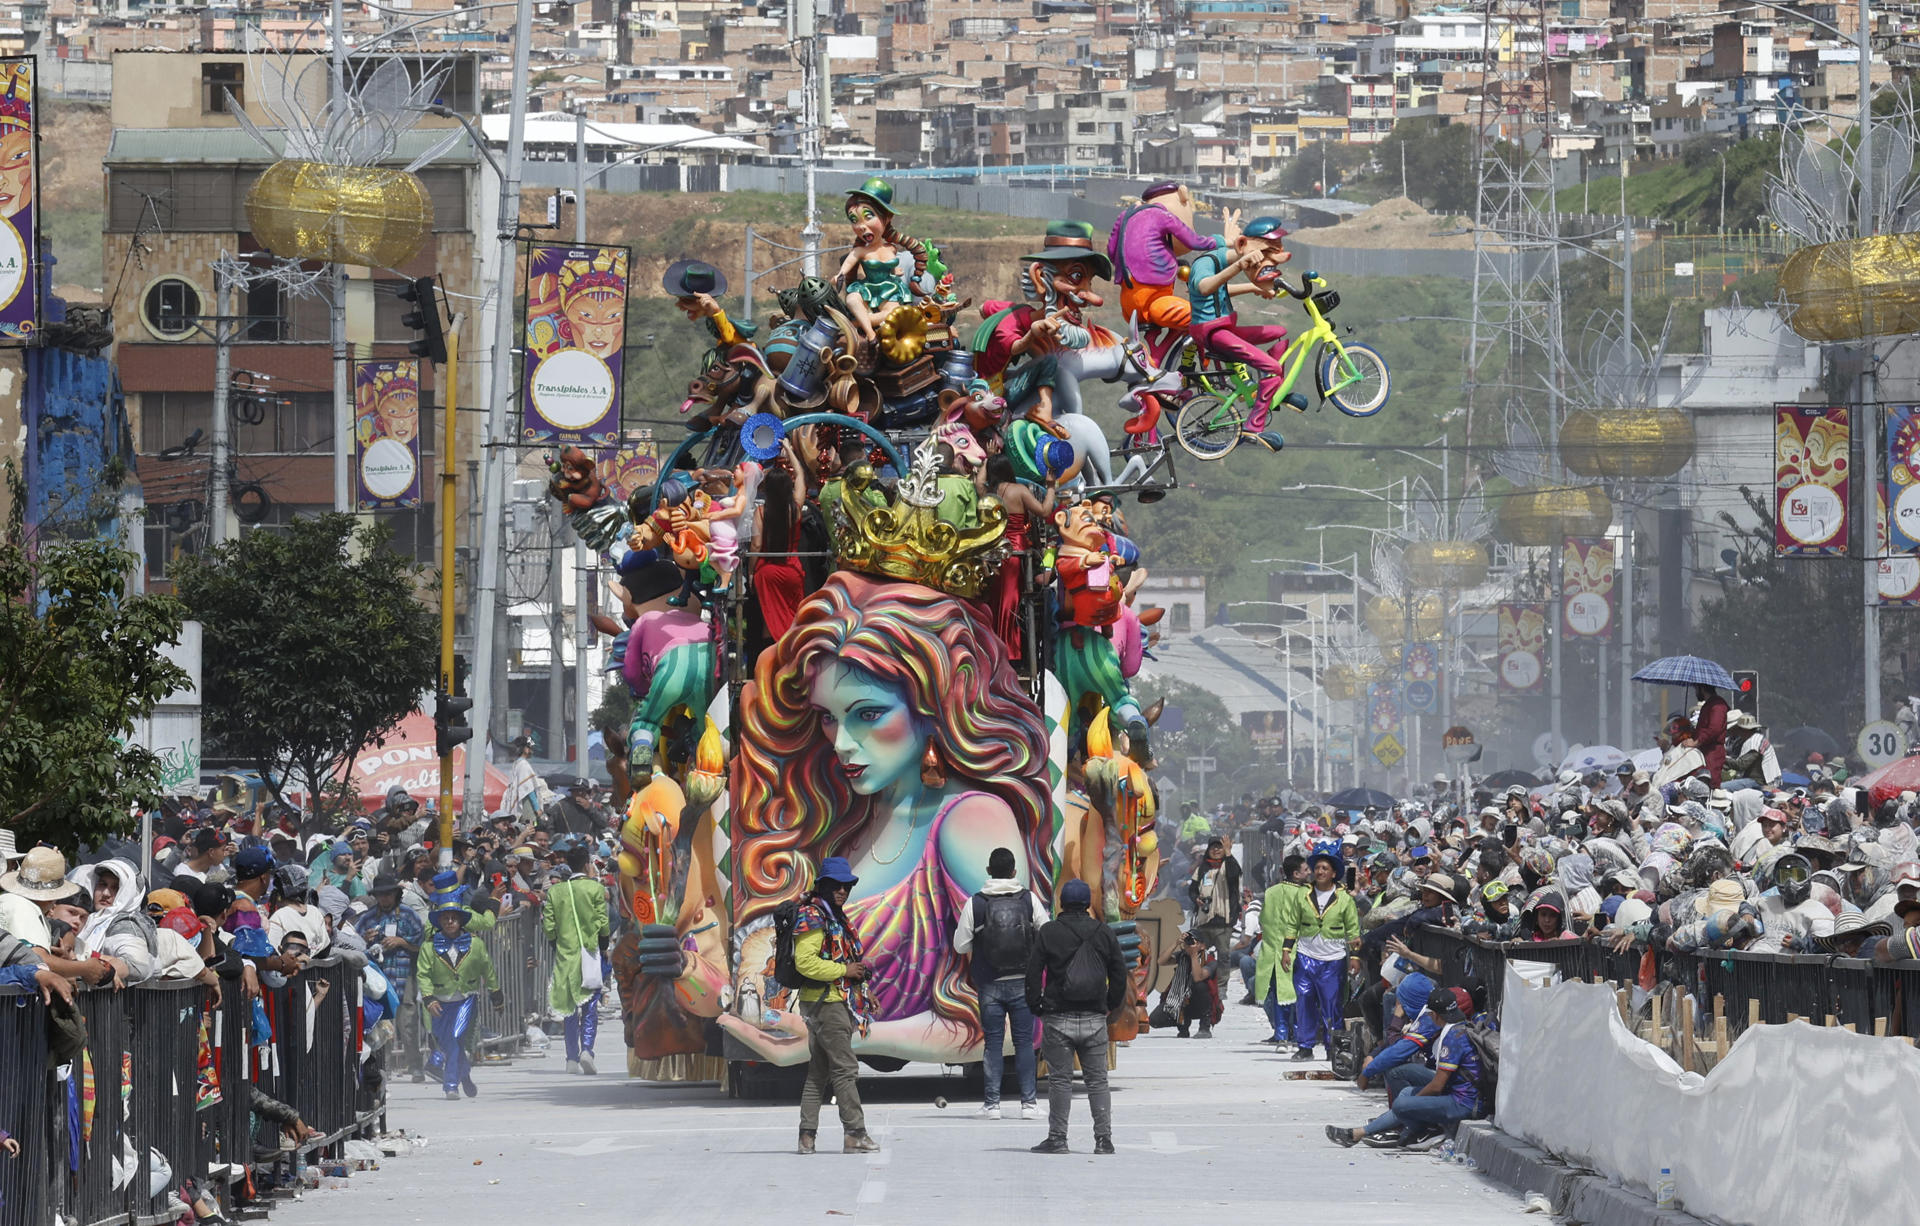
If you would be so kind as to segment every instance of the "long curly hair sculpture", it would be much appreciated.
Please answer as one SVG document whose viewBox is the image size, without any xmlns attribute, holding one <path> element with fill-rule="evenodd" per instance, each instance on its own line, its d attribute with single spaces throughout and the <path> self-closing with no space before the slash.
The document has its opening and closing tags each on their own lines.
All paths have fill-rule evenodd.
<svg viewBox="0 0 1920 1226">
<path fill-rule="evenodd" d="M 815 667 L 828 660 L 852 665 L 901 690 L 956 784 L 995 796 L 1011 809 L 1026 841 L 1035 890 L 1049 899 L 1052 822 L 1048 783 L 1048 741 L 1042 717 L 1004 659 L 1004 649 L 959 600 L 924 587 L 837 572 L 802 605 L 787 635 L 758 659 L 755 679 L 743 692 L 732 788 L 735 799 L 735 887 L 742 902 L 741 924 L 805 894 L 817 861 L 833 854 L 854 857 L 877 834 L 874 799 L 851 791 L 809 698 Z M 948 941 L 940 938 L 932 1010 L 970 1039 L 978 1036 L 974 994 Z"/>
</svg>

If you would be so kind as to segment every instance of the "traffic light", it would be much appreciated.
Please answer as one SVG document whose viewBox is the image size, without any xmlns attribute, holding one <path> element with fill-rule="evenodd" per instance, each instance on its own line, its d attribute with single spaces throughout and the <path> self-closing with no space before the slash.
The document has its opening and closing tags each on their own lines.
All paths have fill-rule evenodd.
<svg viewBox="0 0 1920 1226">
<path fill-rule="evenodd" d="M 402 325 L 419 333 L 421 337 L 409 343 L 409 352 L 415 356 L 433 363 L 445 364 L 448 357 L 445 333 L 436 291 L 436 277 L 428 276 L 414 279 L 398 291 L 398 297 L 413 308 L 401 318 Z"/>
<path fill-rule="evenodd" d="M 441 692 L 436 696 L 435 725 L 437 755 L 443 758 L 449 757 L 455 748 L 471 739 L 473 732 L 465 717 L 473 705 L 472 698 Z"/>
<path fill-rule="evenodd" d="M 1734 684 L 1734 692 L 1732 698 L 1732 706 L 1758 716 L 1758 672 L 1754 670 L 1733 670 L 1731 674 Z"/>
</svg>

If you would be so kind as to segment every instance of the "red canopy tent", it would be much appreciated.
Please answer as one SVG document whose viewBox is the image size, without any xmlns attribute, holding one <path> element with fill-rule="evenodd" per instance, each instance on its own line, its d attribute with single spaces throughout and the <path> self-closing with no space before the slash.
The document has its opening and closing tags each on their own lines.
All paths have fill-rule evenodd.
<svg viewBox="0 0 1920 1226">
<path fill-rule="evenodd" d="M 1860 778 L 1850 781 L 1851 786 L 1867 788 L 1872 803 L 1876 807 L 1886 799 L 1897 797 L 1901 792 L 1909 790 L 1920 792 L 1920 754 L 1902 757 Z"/>
<path fill-rule="evenodd" d="M 402 787 L 424 807 L 437 802 L 439 775 L 435 727 L 430 715 L 418 711 L 406 717 L 382 745 L 366 747 L 348 768 L 348 774 L 368 811 L 380 809 L 391 787 Z M 485 767 L 482 797 L 488 814 L 499 810 L 508 784 L 507 775 L 490 764 Z M 464 788 L 466 746 L 459 746 L 453 752 L 456 806 Z"/>
</svg>

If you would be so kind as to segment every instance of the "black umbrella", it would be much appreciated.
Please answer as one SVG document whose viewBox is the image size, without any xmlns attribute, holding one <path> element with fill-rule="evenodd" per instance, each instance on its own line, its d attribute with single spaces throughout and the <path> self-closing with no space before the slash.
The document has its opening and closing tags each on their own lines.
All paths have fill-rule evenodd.
<svg viewBox="0 0 1920 1226">
<path fill-rule="evenodd" d="M 1327 800 L 1328 807 L 1345 810 L 1363 809 L 1369 806 L 1380 808 L 1389 808 L 1395 803 L 1394 798 L 1387 794 L 1373 789 L 1362 787 L 1355 787 L 1336 793 Z"/>
<path fill-rule="evenodd" d="M 1540 781 L 1532 775 L 1520 770 L 1506 770 L 1479 780 L 1479 785 L 1492 790 L 1499 790 L 1518 785 L 1531 789 L 1540 785 Z"/>
<path fill-rule="evenodd" d="M 1821 729 L 1813 726 L 1801 726 L 1788 731 L 1781 736 L 1780 742 L 1789 752 L 1789 756 L 1801 758 L 1816 752 L 1828 758 L 1841 753 L 1841 748 L 1832 736 Z"/>
</svg>

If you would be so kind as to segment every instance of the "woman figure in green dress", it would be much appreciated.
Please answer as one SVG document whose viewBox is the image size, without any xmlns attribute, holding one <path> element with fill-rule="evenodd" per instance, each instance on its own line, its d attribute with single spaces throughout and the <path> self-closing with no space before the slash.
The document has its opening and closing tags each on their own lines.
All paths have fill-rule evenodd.
<svg viewBox="0 0 1920 1226">
<path fill-rule="evenodd" d="M 834 279 L 856 328 L 867 342 L 876 340 L 878 323 L 897 306 L 912 303 L 928 263 L 926 244 L 896 230 L 892 186 L 876 176 L 847 194 L 846 214 L 853 231 L 853 244 Z M 914 266 L 911 278 L 901 272 L 902 250 L 912 254 Z"/>
</svg>

